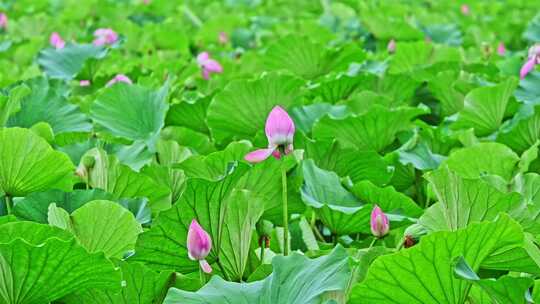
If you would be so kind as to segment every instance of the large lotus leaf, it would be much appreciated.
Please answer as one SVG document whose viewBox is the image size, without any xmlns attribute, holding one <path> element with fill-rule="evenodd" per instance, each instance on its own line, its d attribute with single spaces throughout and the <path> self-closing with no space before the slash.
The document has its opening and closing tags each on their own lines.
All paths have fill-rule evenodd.
<svg viewBox="0 0 540 304">
<path fill-rule="evenodd" d="M 19 111 L 21 107 L 21 100 L 25 98 L 31 91 L 29 87 L 24 84 L 22 84 L 16 87 L 15 87 L 9 91 L 9 95 L 7 96 L 0 94 L 0 127 L 5 126 L 10 116 Z"/>
<path fill-rule="evenodd" d="M 262 286 L 265 281 L 258 281 L 247 283 L 239 283 L 226 281 L 219 276 L 213 276 L 209 282 L 202 288 L 196 292 L 192 292 L 174 288 L 169 289 L 167 296 L 165 299 L 164 304 L 201 304 L 205 303 L 220 304 L 253 304 L 258 303 Z"/>
<path fill-rule="evenodd" d="M 392 58 L 388 71 L 390 74 L 413 73 L 417 73 L 421 75 L 412 75 L 419 79 L 423 78 L 422 73 L 418 73 L 422 70 L 430 67 L 437 63 L 457 62 L 461 61 L 461 54 L 457 49 L 441 45 L 436 45 L 422 41 L 416 42 L 397 43 L 395 55 Z"/>
<path fill-rule="evenodd" d="M 0 130 L 0 189 L 7 194 L 11 196 L 23 196 L 29 193 L 53 189 L 71 190 L 72 186 L 72 176 L 75 169 L 68 156 L 60 152 L 53 150 L 44 139 L 36 135 L 30 130 L 18 128 L 4 128 Z"/>
<path fill-rule="evenodd" d="M 306 134 L 310 134 L 314 123 L 318 121 L 322 116 L 328 115 L 334 118 L 344 118 L 347 114 L 347 107 L 343 105 L 333 105 L 326 103 L 316 103 L 310 105 L 295 107 L 289 112 L 294 121 L 296 129 L 300 130 Z"/>
<path fill-rule="evenodd" d="M 304 83 L 300 79 L 290 76 L 273 74 L 269 74 L 261 78 L 254 80 L 238 80 L 230 82 L 225 88 L 214 97 L 208 108 L 207 122 L 213 137 L 218 142 L 224 142 L 231 139 L 240 139 L 251 138 L 258 132 L 264 130 L 266 119 L 269 113 L 274 106 L 279 105 L 286 109 L 290 107 L 301 103 L 301 97 L 303 93 L 301 87 Z"/>
<path fill-rule="evenodd" d="M 510 148 L 502 144 L 490 142 L 481 143 L 468 147 L 457 150 L 448 157 L 445 162 L 451 170 L 455 171 L 465 178 L 477 178 L 486 175 L 497 175 L 508 181 L 514 175 L 514 171 L 520 159 Z"/>
<path fill-rule="evenodd" d="M 109 156 L 102 149 L 94 148 L 86 153 L 82 159 L 92 159 L 94 164 L 89 171 L 89 182 L 91 187 L 102 189 L 112 194 L 112 199 L 129 198 L 139 198 L 144 197 L 148 198 L 153 211 L 157 211 L 166 209 L 171 205 L 170 197 L 171 193 L 169 188 L 165 185 L 159 184 L 151 178 L 143 174 L 139 174 L 128 167 L 119 163 L 119 161 L 113 156 Z"/>
<path fill-rule="evenodd" d="M 355 183 L 364 180 L 368 180 L 378 185 L 384 185 L 390 182 L 394 171 L 394 169 L 384 158 L 374 151 L 360 151 L 353 149 L 345 149 L 340 151 L 337 157 L 334 170 L 339 175 L 343 177 L 348 176 L 354 184 Z"/>
<path fill-rule="evenodd" d="M 59 190 L 50 190 L 43 192 L 32 193 L 28 195 L 23 199 L 17 201 L 13 210 L 14 214 L 21 219 L 43 223 L 47 223 L 47 214 L 50 203 L 53 203 L 71 213 L 83 205 L 93 200 L 106 199 L 111 199 L 112 195 L 100 189 L 94 189 L 90 190 L 75 190 L 71 192 L 66 192 Z"/>
<path fill-rule="evenodd" d="M 2 237 L 0 241 L 0 269 L 4 279 L 0 283 L 0 300 L 6 303 L 29 304 L 50 302 L 72 292 L 94 288 L 104 290 L 116 291 L 120 289 L 120 273 L 114 269 L 114 265 L 101 254 L 89 254 L 84 248 L 80 246 L 70 233 L 47 225 L 27 222 L 15 222 L 2 225 Z"/>
<path fill-rule="evenodd" d="M 341 100 L 348 99 L 362 83 L 365 79 L 365 75 L 357 76 L 353 77 L 341 74 L 336 75 L 338 76 L 323 80 L 320 85 L 313 90 L 314 95 L 320 97 L 322 101 L 327 103 L 334 104 Z"/>
<path fill-rule="evenodd" d="M 465 96 L 464 107 L 458 114 L 458 118 L 454 126 L 456 128 L 474 128 L 475 134 L 479 136 L 486 136 L 496 131 L 500 126 L 503 120 L 508 103 L 517 86 L 518 82 L 514 77 L 494 86 L 482 87 L 474 89 Z"/>
<path fill-rule="evenodd" d="M 50 48 L 44 49 L 39 53 L 37 61 L 46 74 L 51 78 L 67 80 L 73 79 L 82 69 L 85 63 L 90 59 L 98 59 L 102 58 L 106 55 L 107 51 L 105 48 L 91 44 L 76 44 L 68 43 L 63 49 Z"/>
<path fill-rule="evenodd" d="M 482 266 L 483 261 L 505 249 L 522 247 L 524 237 L 520 225 L 502 213 L 496 221 L 471 224 L 466 228 L 451 232 L 436 232 L 422 238 L 419 244 L 411 248 L 389 255 L 382 256 L 376 259 L 369 269 L 366 279 L 354 288 L 352 293 L 351 302 L 396 303 L 464 303 L 471 284 L 454 276 L 453 271 L 454 264 L 456 259 L 463 256 L 474 271 L 478 271 Z M 502 264 L 500 269 L 506 269 Z"/>
<path fill-rule="evenodd" d="M 397 214 L 416 218 L 422 214 L 422 209 L 411 198 L 404 194 L 395 190 L 391 185 L 383 188 L 377 186 L 371 182 L 366 180 L 355 184 L 351 190 L 351 192 L 361 200 L 366 203 L 379 206 L 386 212 L 393 214 Z"/>
<path fill-rule="evenodd" d="M 196 178 L 189 179 L 185 190 L 179 201 L 174 204 L 172 208 L 161 212 L 153 224 L 151 229 L 141 234 L 137 240 L 134 260 L 143 262 L 150 267 L 160 270 L 175 270 L 181 272 L 189 272 L 196 271 L 199 267 L 198 263 L 189 259 L 186 245 L 188 228 L 193 219 L 197 219 L 199 223 L 209 234 L 212 239 L 212 249 L 208 258 L 209 262 L 214 262 L 221 251 L 223 225 L 226 214 L 229 196 L 238 180 L 246 171 L 247 167 L 241 166 L 235 168 L 230 174 L 217 181 L 212 181 Z"/>
<path fill-rule="evenodd" d="M 184 100 L 177 104 L 172 105 L 167 113 L 166 120 L 166 124 L 169 125 L 183 126 L 205 134 L 209 134 L 209 130 L 206 121 L 207 109 L 211 100 L 211 95 L 203 98 L 192 100 Z"/>
<path fill-rule="evenodd" d="M 301 200 L 298 190 L 301 180 L 295 171 L 292 167 L 296 165 L 294 158 L 287 157 L 285 162 L 271 158 L 261 163 L 252 166 L 248 172 L 241 178 L 236 186 L 239 189 L 245 189 L 250 191 L 262 199 L 265 206 L 265 210 L 263 218 L 272 222 L 277 225 L 282 225 L 283 214 L 282 195 L 282 185 L 281 174 L 282 166 L 285 166 L 288 172 L 287 185 L 288 183 L 288 210 L 289 214 L 302 213 L 305 208 L 305 204 Z"/>
<path fill-rule="evenodd" d="M 444 44 L 457 47 L 461 45 L 463 41 L 461 32 L 456 24 L 434 24 L 423 27 L 423 31 L 430 40 L 438 44 Z"/>
<path fill-rule="evenodd" d="M 368 180 L 377 185 L 384 185 L 390 182 L 394 171 L 393 166 L 378 153 L 372 150 L 342 149 L 340 144 L 335 141 L 313 141 L 308 139 L 305 143 L 305 158 L 309 158 L 314 159 L 317 165 L 321 168 L 326 170 L 335 171 L 340 177 L 348 177 L 354 183 L 364 180 Z"/>
<path fill-rule="evenodd" d="M 490 278 L 482 279 L 473 271 L 463 257 L 459 257 L 453 272 L 460 278 L 472 283 L 473 287 L 471 290 L 470 297 L 482 304 L 485 297 L 490 303 L 527 304 L 526 297 L 528 290 L 534 282 L 531 278 L 521 277 L 512 277 L 508 275 L 502 276 L 497 279 Z"/>
<path fill-rule="evenodd" d="M 45 122 L 49 124 L 55 135 L 68 132 L 88 132 L 92 130 L 92 125 L 87 116 L 80 111 L 79 107 L 68 102 L 65 96 L 67 93 L 67 87 L 63 86 L 59 83 L 54 83 L 50 82 L 45 78 L 41 77 L 30 80 L 24 83 L 31 89 L 31 93 L 21 100 L 21 110 L 10 117 L 7 125 L 11 127 L 15 126 L 20 127 L 29 128 L 40 122 Z"/>
<path fill-rule="evenodd" d="M 353 45 L 349 45 L 339 49 L 326 49 L 325 46 L 311 41 L 309 37 L 294 35 L 289 35 L 280 39 L 270 46 L 266 52 L 264 59 L 267 68 L 274 70 L 287 70 L 306 79 L 314 79 L 333 71 L 345 70 L 350 62 L 361 62 L 366 58 L 365 53 L 359 48 Z"/>
<path fill-rule="evenodd" d="M 181 162 L 188 158 L 191 154 L 189 148 L 185 147 L 179 146 L 177 142 L 169 140 L 159 140 L 156 145 L 157 151 L 157 159 L 160 164 L 154 163 L 145 167 L 140 171 L 144 174 L 152 178 L 156 182 L 162 185 L 167 185 L 171 193 L 171 202 L 175 202 L 179 198 L 185 187 L 186 176 L 184 171 L 174 168 L 174 164 Z"/>
<path fill-rule="evenodd" d="M 432 208 L 440 208 L 442 212 L 436 212 L 437 216 L 433 213 L 429 211 L 419 220 L 428 230 L 438 230 L 443 227 L 447 230 L 454 230 L 466 227 L 471 223 L 479 221 L 492 220 L 501 212 L 509 213 L 518 209 L 521 205 L 521 196 L 516 193 L 505 193 L 500 191 L 482 179 L 474 179 L 461 177 L 457 173 L 450 170 L 446 165 L 438 169 L 427 174 L 426 178 L 430 183 L 437 197 L 440 207 L 433 206 Z M 439 217 L 443 214 L 443 218 Z"/>
<path fill-rule="evenodd" d="M 125 138 L 131 140 L 142 140 L 147 141 L 151 148 L 154 149 L 152 142 L 164 125 L 165 117 L 169 106 L 166 99 L 168 94 L 169 84 L 167 83 L 157 91 L 146 88 L 136 85 L 130 85 L 123 83 L 119 83 L 105 90 L 92 105 L 90 114 L 95 123 L 109 133 L 114 136 Z"/>
<path fill-rule="evenodd" d="M 251 147 L 250 143 L 246 141 L 242 141 L 238 142 L 231 142 L 224 150 L 211 153 L 207 155 L 194 155 L 175 165 L 173 167 L 178 169 L 182 169 L 188 178 L 202 178 L 210 180 L 219 180 L 228 172 L 231 163 L 242 160 L 249 151 Z"/>
<path fill-rule="evenodd" d="M 369 31 L 371 33 L 377 38 L 383 40 L 397 39 L 402 40 L 418 40 L 423 38 L 423 32 L 406 22 L 404 15 L 402 18 L 395 18 L 386 14 L 384 8 L 383 10 L 371 8 L 372 9 L 364 9 L 361 11 L 362 15 L 361 19 Z"/>
<path fill-rule="evenodd" d="M 165 300 L 164 304 L 201 304 L 205 303 L 220 304 L 259 304 L 282 303 L 309 304 L 321 303 L 323 293 L 330 291 L 339 291 L 344 289 L 350 275 L 347 253 L 342 246 L 337 246 L 330 254 L 311 260 L 303 255 L 294 253 L 287 257 L 277 256 L 272 261 L 273 271 L 265 280 L 248 283 L 237 283 L 227 282 L 215 275 L 208 284 L 195 293 L 171 288 Z"/>
<path fill-rule="evenodd" d="M 123 283 L 121 292 L 114 293 L 112 292 L 106 292 L 96 289 L 89 289 L 82 292 L 76 292 L 67 296 L 62 299 L 62 303 L 69 304 L 143 304 L 158 303 L 164 297 L 166 292 L 165 288 L 170 284 L 173 277 L 169 271 L 159 273 L 152 270 L 141 263 L 133 262 L 118 261 L 117 264 L 121 270 Z"/>
<path fill-rule="evenodd" d="M 537 14 L 535 17 L 530 20 L 526 29 L 522 34 L 523 38 L 533 43 L 540 41 L 540 14 Z"/>
<path fill-rule="evenodd" d="M 16 239 L 24 239 L 28 243 L 34 245 L 42 244 L 51 238 L 56 238 L 61 240 L 68 241 L 74 238 L 72 234 L 64 230 L 47 225 L 25 221 L 14 221 L 1 224 L 2 233 L 0 237 L 0 243 L 8 243 Z"/>
<path fill-rule="evenodd" d="M 540 71 L 535 71 L 533 70 L 524 78 L 520 80 L 519 85 L 515 92 L 515 96 L 518 100 L 523 102 L 523 103 L 531 105 L 535 105 L 540 103 Z"/>
<path fill-rule="evenodd" d="M 464 107 L 464 95 L 460 91 L 455 88 L 455 83 L 458 77 L 458 73 L 451 70 L 438 72 L 428 83 L 428 87 L 433 96 L 439 100 L 441 106 L 440 115 L 442 117 L 449 116 L 458 112 Z"/>
<path fill-rule="evenodd" d="M 503 126 L 497 136 L 497 142 L 500 142 L 508 146 L 518 153 L 522 153 L 531 147 L 540 137 L 540 106 L 530 107 L 521 107 L 522 111 L 515 115 L 508 125 Z"/>
<path fill-rule="evenodd" d="M 301 192 L 302 198 L 305 203 L 315 209 L 323 222 L 333 233 L 340 235 L 361 232 L 367 230 L 371 209 L 363 204 L 353 195 L 344 188 L 341 184 L 338 176 L 333 172 L 322 170 L 315 165 L 313 160 L 305 160 L 302 166 L 303 170 L 304 182 Z"/>
<path fill-rule="evenodd" d="M 362 150 L 371 150 L 380 151 L 392 143 L 395 139 L 396 134 L 400 131 L 405 130 L 409 127 L 411 119 L 425 113 L 424 110 L 417 108 L 402 108 L 391 110 L 381 106 L 374 106 L 369 112 L 356 116 L 350 116 L 344 119 L 338 120 L 327 117 L 322 118 L 313 128 L 313 137 L 319 140 L 329 140 L 336 139 L 347 147 L 353 147 Z"/>
<path fill-rule="evenodd" d="M 230 280 L 237 281 L 242 280 L 247 267 L 248 257 L 250 254 L 250 244 L 251 236 L 255 229 L 255 225 L 263 213 L 264 209 L 264 204 L 261 199 L 257 198 L 250 191 L 244 190 L 234 190 L 228 200 L 227 207 L 223 224 L 220 260 L 222 261 L 222 265 Z"/>
<path fill-rule="evenodd" d="M 102 252 L 108 257 L 122 258 L 125 252 L 133 249 L 138 235 L 142 232 L 142 228 L 130 211 L 114 202 L 103 200 L 97 200 L 88 203 L 76 210 L 71 215 L 71 224 L 73 228 L 73 232 L 82 245 L 90 252 Z"/>
</svg>

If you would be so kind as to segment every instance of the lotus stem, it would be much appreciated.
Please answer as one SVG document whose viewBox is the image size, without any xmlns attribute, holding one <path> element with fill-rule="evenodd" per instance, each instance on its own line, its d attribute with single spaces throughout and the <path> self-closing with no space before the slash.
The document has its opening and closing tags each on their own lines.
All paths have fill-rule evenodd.
<svg viewBox="0 0 540 304">
<path fill-rule="evenodd" d="M 283 225 L 284 231 L 283 240 L 284 244 L 283 248 L 284 256 L 287 256 L 289 252 L 289 247 L 288 224 L 288 213 L 287 190 L 287 176 L 286 167 L 282 162 L 282 169 L 281 167 L 282 175 L 282 191 L 283 213 Z"/>
<path fill-rule="evenodd" d="M 13 202 L 12 199 L 9 195 L 5 195 L 5 202 L 8 216 L 9 215 L 12 213 Z"/>
</svg>

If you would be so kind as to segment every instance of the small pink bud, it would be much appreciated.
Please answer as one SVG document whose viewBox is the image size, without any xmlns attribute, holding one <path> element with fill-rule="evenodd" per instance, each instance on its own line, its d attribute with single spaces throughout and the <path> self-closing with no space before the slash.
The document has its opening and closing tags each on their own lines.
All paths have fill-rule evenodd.
<svg viewBox="0 0 540 304">
<path fill-rule="evenodd" d="M 218 39 L 220 43 L 224 45 L 228 43 L 229 39 L 227 33 L 222 31 L 222 32 L 219 33 L 219 35 Z"/>
<path fill-rule="evenodd" d="M 379 238 L 383 237 L 384 236 L 388 233 L 389 229 L 389 221 L 387 217 L 380 208 L 379 206 L 375 205 L 372 211 L 371 216 L 370 225 L 371 223 L 371 231 L 373 235 Z"/>
<path fill-rule="evenodd" d="M 206 256 L 207 257 L 212 247 L 212 243 L 211 239 L 209 235 L 199 224 L 194 218 L 191 223 L 188 231 L 187 242 L 188 255 L 191 260 L 195 260 L 199 261 L 200 267 L 204 272 L 208 273 L 212 272 L 212 268 L 206 260 Z"/>
<path fill-rule="evenodd" d="M 500 56 L 504 56 L 506 52 L 506 50 L 505 46 L 503 42 L 501 42 L 498 44 L 497 51 L 498 55 Z"/>
<path fill-rule="evenodd" d="M 470 8 L 467 4 L 463 4 L 461 7 L 461 13 L 466 16 L 470 14 Z"/>
<path fill-rule="evenodd" d="M 65 42 L 57 32 L 53 32 L 51 35 L 49 40 L 51 45 L 55 48 L 57 49 L 61 49 L 65 47 Z"/>
<path fill-rule="evenodd" d="M 221 65 L 215 60 L 211 58 L 208 52 L 201 52 L 197 57 L 197 62 L 199 66 L 200 66 L 202 71 L 202 75 L 205 80 L 209 80 L 211 72 L 212 73 L 222 73 L 223 69 Z"/>
<path fill-rule="evenodd" d="M 396 43 L 394 39 L 391 39 L 388 44 L 387 47 L 387 48 L 388 53 L 392 53 L 391 54 L 395 52 L 396 48 Z"/>
<path fill-rule="evenodd" d="M 282 154 L 290 154 L 293 150 L 293 140 L 295 132 L 295 126 L 293 121 L 286 111 L 279 106 L 275 106 L 269 114 L 266 121 L 265 131 L 269 144 L 267 149 L 261 149 L 248 153 L 244 158 L 247 162 L 255 163 L 260 162 L 266 159 L 272 154 L 276 159 L 280 159 Z"/>
<path fill-rule="evenodd" d="M 8 18 L 6 14 L 0 12 L 0 29 L 2 29 L 6 30 L 8 26 Z"/>
<path fill-rule="evenodd" d="M 90 80 L 81 80 L 80 79 L 79 84 L 82 87 L 86 87 L 91 85 L 91 84 Z"/>
<path fill-rule="evenodd" d="M 118 74 L 106 84 L 106 87 L 109 87 L 115 84 L 116 83 L 121 82 L 132 85 L 132 82 L 130 78 L 123 74 Z"/>
<path fill-rule="evenodd" d="M 97 46 L 110 45 L 114 44 L 118 39 L 118 35 L 116 32 L 109 28 L 100 28 L 95 31 L 94 34 L 95 40 L 94 38 L 93 44 Z"/>
</svg>

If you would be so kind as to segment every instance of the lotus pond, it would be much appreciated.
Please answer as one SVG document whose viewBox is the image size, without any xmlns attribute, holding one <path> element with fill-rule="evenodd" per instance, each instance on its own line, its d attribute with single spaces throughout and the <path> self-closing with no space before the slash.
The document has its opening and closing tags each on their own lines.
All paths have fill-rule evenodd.
<svg viewBox="0 0 540 304">
<path fill-rule="evenodd" d="M 0 4 L 0 304 L 273 304 L 418 303 L 477 304 L 540 303 L 540 43 L 539 2 L 527 0 L 420 1 L 308 0 L 3 0 Z"/>
</svg>

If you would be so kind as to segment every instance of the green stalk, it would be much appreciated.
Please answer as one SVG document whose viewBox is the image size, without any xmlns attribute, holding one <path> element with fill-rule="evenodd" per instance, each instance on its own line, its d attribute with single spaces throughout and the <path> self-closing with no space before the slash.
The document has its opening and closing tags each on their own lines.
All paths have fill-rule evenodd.
<svg viewBox="0 0 540 304">
<path fill-rule="evenodd" d="M 202 267 L 199 267 L 200 278 L 201 286 L 204 286 L 206 283 L 206 276 L 203 270 L 202 271 Z"/>
<path fill-rule="evenodd" d="M 262 240 L 260 247 L 260 254 L 261 266 L 264 262 L 264 257 L 266 245 L 266 236 L 264 236 L 263 235 Z"/>
<path fill-rule="evenodd" d="M 7 212 L 8 215 L 12 213 L 12 209 L 13 203 L 12 198 L 10 196 L 6 195 L 5 197 L 5 201 Z"/>
<path fill-rule="evenodd" d="M 282 175 L 282 191 L 283 213 L 283 218 L 284 238 L 283 236 L 284 244 L 284 256 L 287 256 L 289 252 L 288 220 L 288 213 L 287 190 L 287 174 L 285 165 L 282 162 L 282 169 L 281 167 Z"/>
<path fill-rule="evenodd" d="M 347 286 L 345 289 L 345 296 L 347 300 L 351 291 L 352 287 L 357 279 L 358 275 L 359 265 L 355 265 L 357 266 L 354 266 L 347 284 Z M 367 249 L 368 252 L 374 245 L 377 242 L 378 238 L 374 237 L 372 241 Z M 357 261 L 361 258 L 360 252 L 361 253 L 359 249 L 356 256 Z"/>
</svg>

